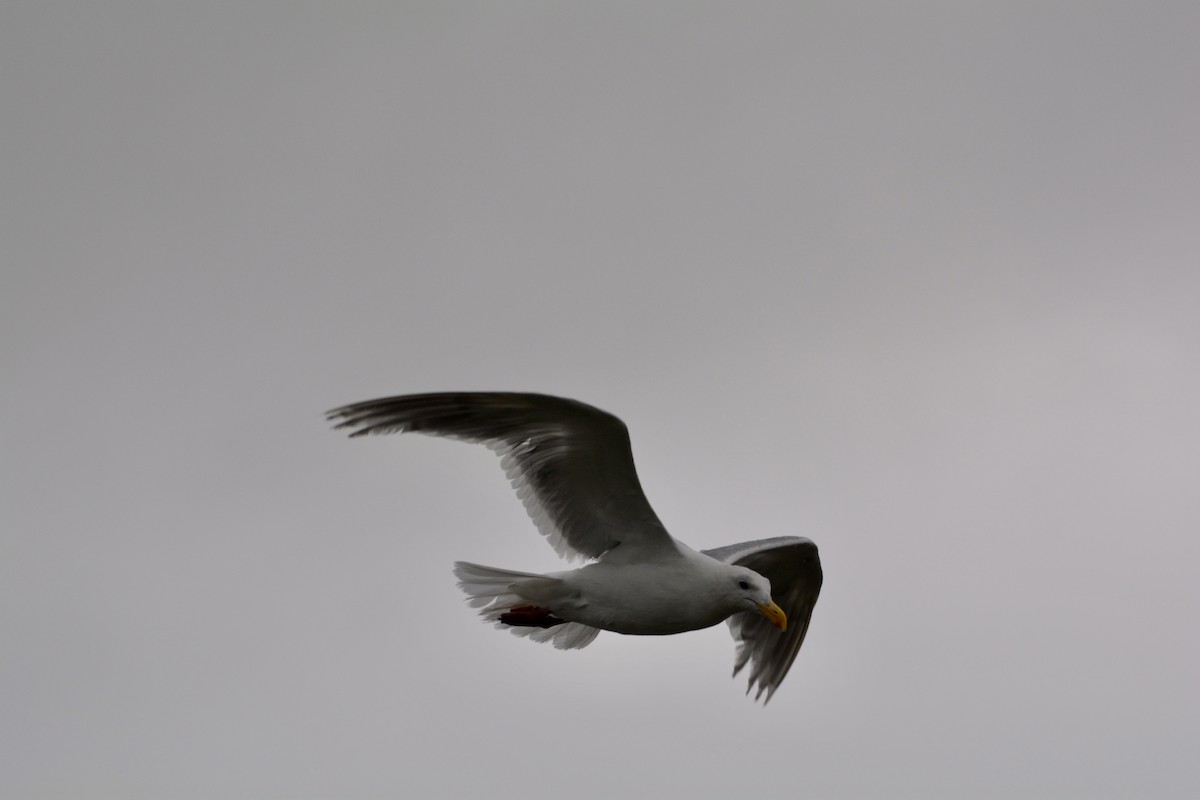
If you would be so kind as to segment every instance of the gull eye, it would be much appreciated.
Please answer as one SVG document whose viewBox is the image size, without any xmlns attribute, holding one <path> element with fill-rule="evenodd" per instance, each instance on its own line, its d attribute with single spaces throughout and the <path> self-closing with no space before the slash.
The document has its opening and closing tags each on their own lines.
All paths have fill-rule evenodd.
<svg viewBox="0 0 1200 800">
<path fill-rule="evenodd" d="M 751 587 L 748 582 L 744 580 L 738 580 L 738 587 L 743 590 L 747 590 Z"/>
</svg>

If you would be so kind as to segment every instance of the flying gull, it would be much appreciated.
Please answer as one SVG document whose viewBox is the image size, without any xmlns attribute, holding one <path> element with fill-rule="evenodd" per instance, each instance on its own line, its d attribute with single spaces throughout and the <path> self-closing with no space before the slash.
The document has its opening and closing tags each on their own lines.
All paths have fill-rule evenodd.
<svg viewBox="0 0 1200 800">
<path fill-rule="evenodd" d="M 803 642 L 823 580 L 816 544 L 803 537 L 787 536 L 758 540 L 698 552 L 670 536 L 650 506 L 637 479 L 627 427 L 617 417 L 581 402 L 540 394 L 472 392 L 397 396 L 352 404 L 328 411 L 327 418 L 352 436 L 412 432 L 484 444 L 501 456 L 501 464 L 538 530 L 565 560 L 591 560 L 579 569 L 540 575 L 456 561 L 454 572 L 470 603 L 487 620 L 516 634 L 563 649 L 586 647 L 602 630 L 638 635 L 665 635 L 706 628 L 726 620 L 737 643 L 734 676 L 750 663 L 748 693 L 757 686 L 756 698 L 770 699 L 786 675 Z"/>
</svg>

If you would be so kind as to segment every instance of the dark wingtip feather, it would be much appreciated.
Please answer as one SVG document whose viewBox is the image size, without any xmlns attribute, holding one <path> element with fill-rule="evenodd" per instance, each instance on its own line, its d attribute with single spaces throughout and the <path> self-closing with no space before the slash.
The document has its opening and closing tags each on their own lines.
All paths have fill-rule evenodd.
<svg viewBox="0 0 1200 800">
<path fill-rule="evenodd" d="M 357 403 L 335 408 L 325 412 L 325 417 L 328 422 L 335 423 L 332 429 L 336 431 L 351 429 L 348 435 L 352 438 L 378 433 L 402 432 L 407 429 L 402 425 L 387 425 L 373 420 L 377 413 L 379 401 L 369 401 L 362 403 Z"/>
</svg>

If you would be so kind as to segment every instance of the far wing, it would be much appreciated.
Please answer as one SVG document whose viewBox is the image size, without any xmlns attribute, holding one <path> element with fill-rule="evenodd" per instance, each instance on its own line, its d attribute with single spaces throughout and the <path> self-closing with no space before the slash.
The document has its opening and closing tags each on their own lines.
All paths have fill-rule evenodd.
<svg viewBox="0 0 1200 800">
<path fill-rule="evenodd" d="M 778 537 L 732 545 L 702 552 L 715 559 L 748 568 L 766 577 L 771 582 L 773 599 L 788 615 L 788 630 L 781 633 L 764 616 L 751 612 L 738 613 L 728 619 L 732 635 L 738 642 L 734 672 L 734 677 L 751 661 L 751 667 L 747 693 L 757 685 L 756 699 L 761 698 L 765 690 L 767 703 L 788 672 L 804 640 L 823 580 L 823 576 L 816 545 L 803 537 Z"/>
<path fill-rule="evenodd" d="M 617 417 L 580 402 L 546 395 L 491 392 L 461 392 L 398 396 L 352 404 L 329 411 L 327 417 L 340 429 L 351 429 L 351 437 L 373 434 L 413 432 L 485 444 L 502 456 L 502 465 L 534 523 L 559 554 L 566 558 L 595 558 L 623 544 L 622 552 L 675 546 L 643 494 L 637 477 L 627 428 Z"/>
</svg>

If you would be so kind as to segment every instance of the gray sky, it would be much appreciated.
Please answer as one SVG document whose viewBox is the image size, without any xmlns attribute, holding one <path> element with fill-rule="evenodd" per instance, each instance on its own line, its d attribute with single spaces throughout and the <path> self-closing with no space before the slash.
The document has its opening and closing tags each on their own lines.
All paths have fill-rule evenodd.
<svg viewBox="0 0 1200 800">
<path fill-rule="evenodd" d="M 1194 3 L 1006 2 L 837 3 L 5 4 L 0 13 L 0 370 L 0 796 L 17 798 L 806 797 L 839 798 L 1196 797 L 1200 736 L 1200 544 L 1200 146 L 1200 7 Z M 626 419 L 646 492 L 673 534 L 696 547 L 794 533 L 819 543 L 827 578 L 804 651 L 769 708 L 745 700 L 726 628 L 645 640 L 606 634 L 584 651 L 562 653 L 490 629 L 463 603 L 449 570 L 455 558 L 533 571 L 559 568 L 486 450 L 418 437 L 349 441 L 327 429 L 324 409 L 381 395 L 447 389 L 529 389 L 585 399 Z"/>
</svg>

